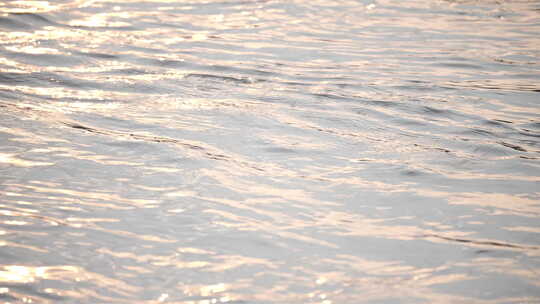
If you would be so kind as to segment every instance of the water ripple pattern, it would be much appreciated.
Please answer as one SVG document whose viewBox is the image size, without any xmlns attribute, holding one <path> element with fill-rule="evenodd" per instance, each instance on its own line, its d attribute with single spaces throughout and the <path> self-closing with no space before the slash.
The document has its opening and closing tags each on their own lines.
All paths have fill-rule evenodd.
<svg viewBox="0 0 540 304">
<path fill-rule="evenodd" d="M 537 1 L 399 0 L 187 0 L 97 0 L 22 1 L 0 1 L 0 301 L 7 303 L 82 303 L 281 304 L 304 303 L 335 304 L 380 303 L 540 303 L 540 5 Z"/>
</svg>

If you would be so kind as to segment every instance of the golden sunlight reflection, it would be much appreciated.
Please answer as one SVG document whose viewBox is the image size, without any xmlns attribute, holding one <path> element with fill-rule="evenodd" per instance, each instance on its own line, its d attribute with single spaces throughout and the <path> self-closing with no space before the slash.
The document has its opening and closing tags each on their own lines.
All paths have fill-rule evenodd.
<svg viewBox="0 0 540 304">
<path fill-rule="evenodd" d="M 540 213 L 540 202 L 536 199 L 525 197 L 518 195 L 512 195 L 501 193 L 463 193 L 449 199 L 451 204 L 462 205 L 475 205 L 483 207 L 492 207 L 496 208 L 494 212 L 496 214 L 514 214 L 522 216 L 537 217 Z"/>
<path fill-rule="evenodd" d="M 27 46 L 23 47 L 17 46 L 16 48 L 15 46 L 11 47 L 6 47 L 6 50 L 7 49 L 14 52 L 20 52 L 24 53 L 37 55 L 40 54 L 58 54 L 63 53 L 56 49 L 40 47 L 37 47 L 30 45 Z"/>
<path fill-rule="evenodd" d="M 74 198 L 80 201 L 85 200 L 89 202 L 93 201 L 96 202 L 96 206 L 101 206 L 97 201 L 112 202 L 116 202 L 116 204 L 111 204 L 103 203 L 103 206 L 108 206 L 109 208 L 126 209 L 126 206 L 131 206 L 143 208 L 154 208 L 159 201 L 152 199 L 135 199 L 125 198 L 117 194 L 105 192 L 86 192 L 69 189 L 52 188 L 30 185 L 24 185 L 25 188 L 39 193 L 63 195 L 68 198 Z"/>
<path fill-rule="evenodd" d="M 45 12 L 52 11 L 60 7 L 58 5 L 54 5 L 49 1 L 41 1 L 19 0 L 21 1 L 16 1 L 0 2 L 0 9 L 5 12 L 12 13 L 40 13 Z"/>
<path fill-rule="evenodd" d="M 192 269 L 201 268 L 207 266 L 210 262 L 202 261 L 188 261 L 180 260 L 180 256 L 176 254 L 171 255 L 167 256 L 149 255 L 139 255 L 129 252 L 114 252 L 106 248 L 102 248 L 97 251 L 102 254 L 106 254 L 116 258 L 126 259 L 130 259 L 138 263 L 147 264 L 158 266 L 171 267 L 175 267 L 181 269 Z"/>
<path fill-rule="evenodd" d="M 35 277 L 43 276 L 43 272 L 38 269 L 29 268 L 29 267 L 13 265 L 14 266 L 4 266 L 2 271 L 0 269 L 0 282 L 7 283 L 15 282 L 18 283 L 24 283 L 33 282 L 35 279 Z"/>
<path fill-rule="evenodd" d="M 62 143 L 66 143 L 69 142 L 65 139 L 48 135 L 43 134 L 39 134 L 20 128 L 15 127 L 11 128 L 6 128 L 0 127 L 0 131 L 16 136 L 10 141 L 20 142 L 24 142 L 34 144 L 39 144 Z M 21 161 L 12 153 L 2 153 L 0 157 L 3 161 L 1 162 L 8 162 L 15 158 L 15 162 Z"/>
<path fill-rule="evenodd" d="M 59 157 L 69 157 L 73 159 L 85 160 L 89 160 L 100 164 L 113 166 L 118 165 L 138 166 L 142 166 L 142 163 L 126 160 L 123 158 L 117 158 L 113 156 L 104 155 L 96 153 L 89 151 L 79 150 L 67 147 L 54 147 L 42 152 L 50 153 L 55 155 Z"/>
<path fill-rule="evenodd" d="M 213 294 L 222 292 L 228 289 L 224 283 L 220 283 L 218 284 L 205 286 L 200 288 L 200 295 L 203 296 L 209 296 Z"/>
<path fill-rule="evenodd" d="M 0 282 L 10 284 L 27 284 L 43 280 L 54 280 L 67 282 L 71 281 L 76 282 L 90 282 L 99 286 L 103 285 L 108 286 L 116 286 L 116 291 L 121 294 L 128 295 L 138 290 L 122 281 L 110 278 L 100 274 L 86 271 L 82 268 L 74 266 L 45 266 L 37 267 L 17 265 L 8 265 L 4 266 L 0 266 Z"/>
<path fill-rule="evenodd" d="M 451 265 L 444 265 L 432 268 L 426 267 L 416 267 L 405 265 L 400 261 L 378 261 L 365 259 L 354 256 L 341 254 L 333 258 L 326 258 L 318 262 L 327 265 L 338 265 L 365 274 L 359 277 L 355 276 L 351 276 L 343 272 L 309 273 L 313 276 L 318 275 L 319 277 L 316 282 L 317 285 L 331 284 L 335 284 L 339 282 L 346 282 L 345 285 L 349 288 L 354 288 L 357 293 L 363 295 L 363 299 L 367 301 L 375 301 L 382 298 L 380 293 L 391 292 L 402 296 L 413 297 L 422 294 L 426 294 L 427 298 L 434 299 L 440 299 L 446 297 L 430 288 L 439 284 L 456 283 L 474 279 L 473 276 L 462 274 L 446 274 L 445 272 L 451 269 Z M 322 292 L 313 292 L 309 294 L 310 298 L 314 297 L 331 300 L 342 298 L 341 291 L 337 290 L 329 294 Z M 453 295 L 448 298 L 456 300 Z M 333 302 L 339 303 L 339 299 Z M 322 274 L 324 279 L 320 280 Z"/>
<path fill-rule="evenodd" d="M 35 246 L 28 245 L 24 244 L 16 243 L 14 242 L 0 241 L 0 247 L 7 247 L 5 248 L 14 247 L 21 248 L 32 251 L 40 253 L 47 253 L 50 252 L 46 249 Z"/>
<path fill-rule="evenodd" d="M 210 264 L 207 268 L 208 271 L 221 273 L 221 272 L 238 268 L 243 267 L 247 265 L 259 265 L 264 266 L 268 269 L 277 269 L 277 265 L 266 259 L 258 258 L 236 255 L 218 255 L 220 256 L 215 256 L 216 262 Z"/>
<path fill-rule="evenodd" d="M 163 302 L 170 296 L 166 293 L 162 293 L 164 294 L 161 294 L 157 300 L 159 302 Z"/>
<path fill-rule="evenodd" d="M 48 162 L 34 161 L 22 159 L 17 157 L 13 154 L 0 153 L 0 164 L 6 164 L 14 166 L 23 167 L 45 166 L 53 165 L 55 163 Z"/>
<path fill-rule="evenodd" d="M 60 266 L 40 267 L 36 267 L 16 265 L 9 265 L 5 266 L 0 266 L 0 282 L 7 283 L 26 283 L 33 282 L 40 279 L 47 279 L 62 280 L 68 278 L 75 279 L 82 272 L 80 268 L 73 266 Z"/>
<path fill-rule="evenodd" d="M 11 89 L 23 93 L 47 97 L 54 99 L 75 98 L 79 99 L 81 96 L 81 91 L 64 87 L 39 87 L 19 85 L 15 86 L 11 86 Z M 114 92 L 98 90 L 85 90 L 83 98 L 80 100 L 91 100 L 95 101 L 104 100 L 122 100 L 122 97 L 125 97 L 131 94 L 119 92 Z M 113 108 L 115 107 L 114 103 L 107 103 L 105 104 L 89 104 L 85 106 L 91 108 Z M 42 104 L 38 106 L 33 104 L 34 108 L 45 110 L 53 106 L 50 104 Z M 70 108 L 63 109 L 61 108 L 55 108 L 58 113 L 72 112 Z M 84 102 L 79 102 L 73 105 L 74 109 L 84 107 Z M 0 85 L 0 88 L 8 88 L 8 86 Z"/>
<path fill-rule="evenodd" d="M 231 288 L 226 283 L 216 283 L 218 284 L 206 285 L 183 285 L 183 291 L 186 295 L 191 296 L 206 297 L 207 299 L 188 301 L 184 302 L 187 304 L 208 304 L 225 303 L 233 301 L 233 297 L 227 293 L 227 290 Z"/>
<path fill-rule="evenodd" d="M 520 226 L 512 226 L 508 227 L 504 227 L 502 228 L 509 231 L 526 232 L 535 233 L 540 234 L 540 227 L 536 227 Z"/>
<path fill-rule="evenodd" d="M 131 24 L 128 22 L 110 20 L 117 18 L 123 18 L 128 19 L 132 16 L 127 12 L 114 12 L 116 13 L 111 13 L 95 14 L 88 17 L 82 20 L 76 20 L 69 22 L 69 26 L 101 27 L 117 27 L 128 26 Z"/>
</svg>

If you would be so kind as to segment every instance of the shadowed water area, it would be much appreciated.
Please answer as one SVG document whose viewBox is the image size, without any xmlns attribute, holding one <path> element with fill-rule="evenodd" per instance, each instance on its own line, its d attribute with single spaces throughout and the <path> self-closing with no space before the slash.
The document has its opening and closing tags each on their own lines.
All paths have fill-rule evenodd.
<svg viewBox="0 0 540 304">
<path fill-rule="evenodd" d="M 478 303 L 540 303 L 540 5 L 539 1 L 323 0 L 93 1 L 67 0 L 59 1 L 0 1 L 0 301 L 12 303 L 130 303 L 235 304 Z"/>
</svg>

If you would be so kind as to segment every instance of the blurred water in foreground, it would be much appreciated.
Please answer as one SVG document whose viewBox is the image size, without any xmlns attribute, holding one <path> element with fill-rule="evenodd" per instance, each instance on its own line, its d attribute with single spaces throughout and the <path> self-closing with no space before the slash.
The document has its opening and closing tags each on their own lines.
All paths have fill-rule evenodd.
<svg viewBox="0 0 540 304">
<path fill-rule="evenodd" d="M 65 0 L 61 1 L 6 1 L 0 3 L 0 301 L 15 303 L 286 303 L 354 304 L 359 303 L 540 303 L 540 2 L 532 1 L 343 0 L 199 1 L 108 1 Z"/>
</svg>

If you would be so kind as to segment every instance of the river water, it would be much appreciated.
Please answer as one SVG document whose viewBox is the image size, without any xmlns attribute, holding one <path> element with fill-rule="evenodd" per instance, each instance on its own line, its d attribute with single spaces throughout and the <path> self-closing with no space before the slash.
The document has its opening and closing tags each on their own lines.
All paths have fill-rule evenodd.
<svg viewBox="0 0 540 304">
<path fill-rule="evenodd" d="M 88 1 L 67 0 L 59 1 L 0 1 L 0 300 L 6 303 L 173 303 L 196 304 L 231 303 L 310 303 L 331 304 L 376 303 L 540 303 L 540 5 L 539 1 L 331 0 Z"/>
</svg>

